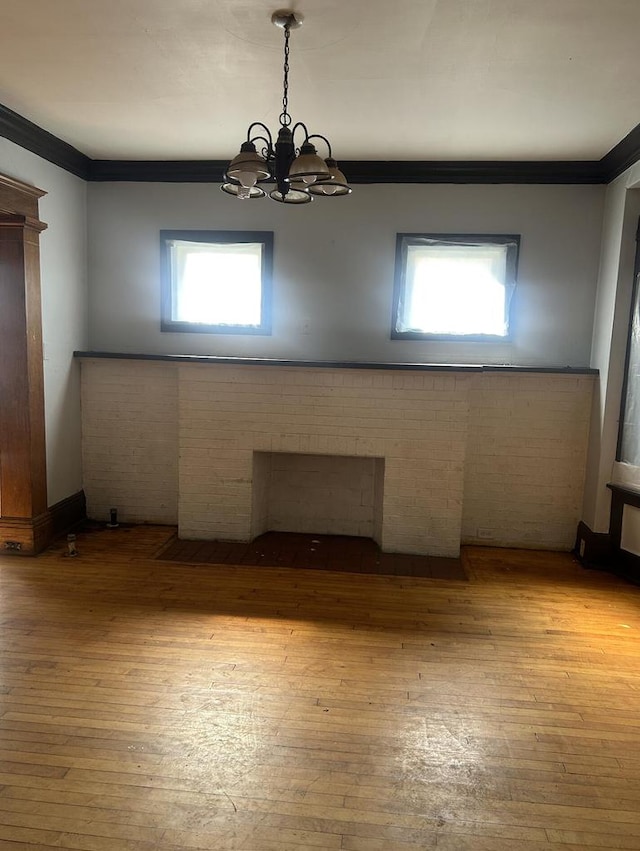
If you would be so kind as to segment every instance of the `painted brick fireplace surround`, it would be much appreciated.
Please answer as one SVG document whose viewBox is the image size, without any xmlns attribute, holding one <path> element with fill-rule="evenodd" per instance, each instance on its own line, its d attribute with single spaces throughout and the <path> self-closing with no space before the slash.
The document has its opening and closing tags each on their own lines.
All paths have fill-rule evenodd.
<svg viewBox="0 0 640 851">
<path fill-rule="evenodd" d="M 586 372 L 496 370 L 489 368 L 410 368 L 388 364 L 381 368 L 219 362 L 215 359 L 100 357 L 82 354 L 83 457 L 85 490 L 90 517 L 105 518 L 113 505 L 124 521 L 178 524 L 180 537 L 187 539 L 249 540 L 269 528 L 293 524 L 291 531 L 371 533 L 385 551 L 457 556 L 461 542 L 569 549 L 573 543 L 581 506 L 593 378 Z M 317 507 L 310 486 L 324 471 L 328 477 L 320 487 Z M 287 522 L 285 503 L 306 505 Z"/>
</svg>

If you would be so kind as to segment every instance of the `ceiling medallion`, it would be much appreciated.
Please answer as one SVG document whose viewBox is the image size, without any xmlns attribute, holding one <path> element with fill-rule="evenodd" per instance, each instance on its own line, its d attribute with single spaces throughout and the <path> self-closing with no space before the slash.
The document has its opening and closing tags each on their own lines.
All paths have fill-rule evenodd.
<svg viewBox="0 0 640 851">
<path fill-rule="evenodd" d="M 285 204 L 306 204 L 313 200 L 313 196 L 337 197 L 349 194 L 352 190 L 332 154 L 331 146 L 327 138 L 319 134 L 309 134 L 306 125 L 300 121 L 291 128 L 292 120 L 288 110 L 289 66 L 289 42 L 291 30 L 300 27 L 304 17 L 299 13 L 288 10 L 278 10 L 272 14 L 272 23 L 284 30 L 284 51 L 283 110 L 279 117 L 280 129 L 275 143 L 268 127 L 259 121 L 250 124 L 245 141 L 225 172 L 222 190 L 241 199 L 263 198 L 266 194 L 259 184 L 275 181 L 277 187 L 268 194 L 271 199 Z M 319 156 L 312 140 L 320 140 L 327 146 L 328 154 L 325 160 Z M 305 137 L 299 149 L 295 145 L 294 138 L 299 131 Z M 257 143 L 262 146 L 258 152 Z"/>
</svg>

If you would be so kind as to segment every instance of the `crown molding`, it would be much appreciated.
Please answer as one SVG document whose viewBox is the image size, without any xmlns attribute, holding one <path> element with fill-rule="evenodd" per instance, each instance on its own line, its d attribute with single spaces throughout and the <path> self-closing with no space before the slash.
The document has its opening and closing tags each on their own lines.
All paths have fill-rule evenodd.
<svg viewBox="0 0 640 851">
<path fill-rule="evenodd" d="M 616 145 L 602 158 L 601 163 L 608 182 L 610 182 L 620 175 L 628 168 L 640 160 L 640 124 L 638 124 Z"/>
<path fill-rule="evenodd" d="M 223 174 L 229 161 L 213 160 L 183 161 L 170 160 L 160 161 L 112 160 L 91 160 L 88 180 L 96 182 L 123 181 L 155 182 L 218 183 L 223 182 Z"/>
<path fill-rule="evenodd" d="M 340 161 L 340 166 L 348 175 L 350 184 L 385 184 L 473 183 L 598 184 L 606 182 L 598 161 L 570 162 L 566 161 L 532 162 L 524 161 Z M 199 161 L 141 161 L 95 160 L 91 162 L 89 181 L 190 182 L 221 183 L 228 161 L 211 160 Z"/>
<path fill-rule="evenodd" d="M 519 183 L 524 184 L 607 184 L 640 159 L 640 123 L 599 161 L 341 161 L 341 168 L 347 173 L 351 184 L 395 183 L 408 184 L 454 183 L 465 184 Z M 220 183 L 228 161 L 214 160 L 179 161 L 93 160 L 72 146 L 11 110 L 0 104 L 0 135 L 75 175 L 88 181 L 167 182 Z"/>
<path fill-rule="evenodd" d="M 89 177 L 91 159 L 72 146 L 0 103 L 0 137 L 3 137 L 29 151 L 75 175 L 86 180 L 90 178 Z"/>
<path fill-rule="evenodd" d="M 598 161 L 399 161 L 340 161 L 340 168 L 348 174 L 350 183 L 356 184 L 379 183 L 474 183 L 481 184 L 496 183 L 569 184 L 595 184 L 605 182 Z"/>
</svg>

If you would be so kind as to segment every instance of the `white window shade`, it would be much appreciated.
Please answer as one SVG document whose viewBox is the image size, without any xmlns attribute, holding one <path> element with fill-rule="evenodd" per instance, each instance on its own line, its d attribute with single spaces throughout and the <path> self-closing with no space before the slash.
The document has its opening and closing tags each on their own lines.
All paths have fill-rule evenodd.
<svg viewBox="0 0 640 851">
<path fill-rule="evenodd" d="M 209 244 L 174 240 L 171 245 L 172 265 L 176 284 L 174 288 L 173 319 L 179 322 L 199 323 L 207 325 L 256 326 L 261 325 L 261 295 L 262 245 L 258 243 L 228 244 Z"/>
<path fill-rule="evenodd" d="M 166 332 L 245 335 L 271 335 L 271 304 L 274 234 L 268 231 L 160 230 L 161 329 Z"/>
<path fill-rule="evenodd" d="M 491 237 L 483 237 L 481 242 L 464 241 L 460 238 L 431 238 L 408 235 L 398 235 L 407 237 L 401 245 L 398 254 L 402 267 L 397 277 L 397 304 L 395 330 L 399 335 L 458 337 L 506 337 L 509 332 L 509 306 L 515 282 L 515 258 L 518 242 L 506 240 L 491 242 Z"/>
</svg>

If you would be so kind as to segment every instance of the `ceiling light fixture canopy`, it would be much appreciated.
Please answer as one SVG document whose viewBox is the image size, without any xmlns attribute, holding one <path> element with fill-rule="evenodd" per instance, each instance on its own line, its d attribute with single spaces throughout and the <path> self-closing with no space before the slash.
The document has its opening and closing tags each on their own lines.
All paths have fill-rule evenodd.
<svg viewBox="0 0 640 851">
<path fill-rule="evenodd" d="M 279 117 L 280 128 L 275 143 L 268 127 L 261 122 L 254 122 L 248 128 L 246 141 L 242 143 L 240 151 L 230 163 L 224 175 L 225 180 L 220 189 L 241 199 L 263 198 L 266 193 L 259 184 L 275 181 L 277 187 L 268 194 L 271 199 L 285 204 L 306 204 L 313 200 L 313 196 L 337 197 L 351 193 L 351 188 L 333 156 L 331 146 L 327 138 L 319 134 L 309 134 L 306 125 L 300 121 L 291 127 L 292 119 L 288 111 L 289 43 L 291 30 L 300 27 L 304 18 L 300 13 L 287 10 L 280 10 L 273 13 L 271 22 L 284 30 L 284 51 L 283 110 Z M 319 140 L 325 144 L 329 155 L 324 160 L 318 153 L 312 140 Z M 300 148 L 296 148 L 294 138 L 299 130 L 305 136 Z"/>
</svg>

